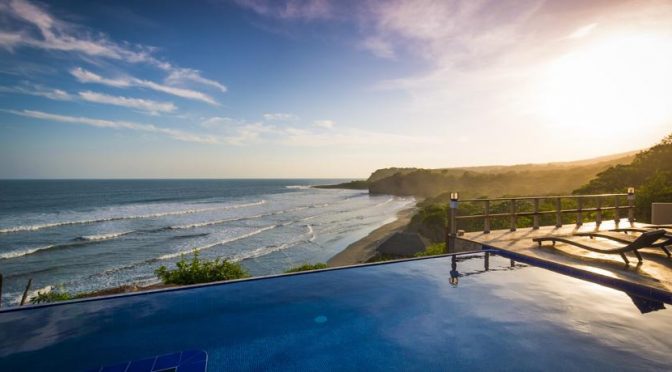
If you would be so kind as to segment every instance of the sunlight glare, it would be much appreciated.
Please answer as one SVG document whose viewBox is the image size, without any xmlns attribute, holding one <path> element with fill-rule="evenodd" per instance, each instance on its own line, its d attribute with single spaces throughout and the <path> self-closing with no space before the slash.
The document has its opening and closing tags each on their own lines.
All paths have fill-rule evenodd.
<svg viewBox="0 0 672 372">
<path fill-rule="evenodd" d="M 672 119 L 672 40 L 650 35 L 630 35 L 608 39 L 567 54 L 550 64 L 545 74 L 540 92 L 540 110 L 553 129 L 577 130 L 590 135 L 627 133 L 636 128 L 657 126 Z"/>
</svg>

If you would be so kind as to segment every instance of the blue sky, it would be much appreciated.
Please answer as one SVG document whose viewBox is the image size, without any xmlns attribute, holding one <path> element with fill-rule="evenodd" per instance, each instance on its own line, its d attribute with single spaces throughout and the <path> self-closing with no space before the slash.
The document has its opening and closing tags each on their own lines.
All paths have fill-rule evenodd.
<svg viewBox="0 0 672 372">
<path fill-rule="evenodd" d="M 0 9 L 0 178 L 217 177 L 364 177 L 377 168 L 393 166 L 444 167 L 451 166 L 566 161 L 638 149 L 654 144 L 672 128 L 670 103 L 672 79 L 672 5 L 664 1 L 465 1 L 395 0 L 391 1 L 257 0 L 189 2 L 167 1 L 121 2 L 1 0 Z"/>
</svg>

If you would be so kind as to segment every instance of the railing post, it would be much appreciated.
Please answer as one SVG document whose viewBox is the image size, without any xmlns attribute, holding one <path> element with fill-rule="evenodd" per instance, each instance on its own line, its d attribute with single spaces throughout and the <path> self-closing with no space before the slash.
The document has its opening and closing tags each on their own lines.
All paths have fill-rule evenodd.
<svg viewBox="0 0 672 372">
<path fill-rule="evenodd" d="M 628 207 L 628 218 L 631 225 L 633 225 L 635 221 L 635 212 L 634 207 L 635 195 L 635 191 L 634 187 L 629 187 L 627 191 Z"/>
<path fill-rule="evenodd" d="M 536 198 L 534 200 L 534 208 L 533 225 L 533 229 L 539 229 L 539 223 L 539 200 L 540 199 Z"/>
<path fill-rule="evenodd" d="M 614 207 L 614 220 L 616 227 L 618 227 L 620 220 L 619 200 L 619 196 L 615 196 L 614 199 L 615 202 Z"/>
<path fill-rule="evenodd" d="M 583 206 L 583 198 L 579 197 L 577 199 L 577 210 L 576 225 L 578 226 L 582 226 L 583 224 L 583 214 L 582 210 Z"/>
<path fill-rule="evenodd" d="M 597 200 L 596 221 L 596 227 L 598 227 L 598 229 L 602 222 L 602 209 L 601 211 L 602 203 L 602 198 L 600 197 L 599 196 Z"/>
<path fill-rule="evenodd" d="M 485 200 L 485 205 L 484 210 L 485 208 L 484 229 L 484 233 L 490 233 L 491 229 L 490 210 L 490 200 Z"/>
<path fill-rule="evenodd" d="M 562 206 L 561 202 L 561 198 L 557 197 L 559 198 L 556 198 L 556 225 L 554 225 L 558 228 L 562 227 L 563 223 L 562 222 L 562 209 L 561 211 Z"/>
<path fill-rule="evenodd" d="M 484 267 L 485 271 L 489 271 L 489 263 L 490 253 L 488 252 L 486 252 L 484 258 Z"/>
<path fill-rule="evenodd" d="M 516 206 L 516 204 L 515 199 L 511 199 L 510 212 L 510 231 L 516 231 L 517 227 Z"/>
<path fill-rule="evenodd" d="M 450 195 L 449 221 L 449 232 L 446 240 L 446 253 L 454 253 L 456 249 L 456 245 L 457 227 L 456 222 L 459 194 L 456 192 L 451 192 Z"/>
<path fill-rule="evenodd" d="M 2 305 L 2 298 L 3 282 L 3 276 L 0 272 L 0 308 Z"/>
</svg>

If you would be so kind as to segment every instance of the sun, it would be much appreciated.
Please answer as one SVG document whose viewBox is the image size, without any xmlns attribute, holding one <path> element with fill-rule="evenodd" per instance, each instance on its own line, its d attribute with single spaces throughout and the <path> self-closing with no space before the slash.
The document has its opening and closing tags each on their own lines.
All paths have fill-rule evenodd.
<svg viewBox="0 0 672 372">
<path fill-rule="evenodd" d="M 672 119 L 672 39 L 649 35 L 620 35 L 593 44 L 567 54 L 552 62 L 544 72 L 537 98 L 539 103 L 538 109 L 552 127 L 557 129 L 576 130 L 589 135 L 628 133 L 643 126 L 647 127 L 658 126 Z"/>
</svg>

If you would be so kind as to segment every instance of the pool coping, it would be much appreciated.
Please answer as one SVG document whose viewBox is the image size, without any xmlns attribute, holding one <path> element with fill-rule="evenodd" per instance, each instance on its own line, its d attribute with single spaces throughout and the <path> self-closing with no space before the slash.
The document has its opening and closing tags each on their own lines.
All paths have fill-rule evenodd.
<svg viewBox="0 0 672 372">
<path fill-rule="evenodd" d="M 173 287 L 144 290 L 135 292 L 123 293 L 84 298 L 41 304 L 29 304 L 22 306 L 17 306 L 4 308 L 0 308 L 0 314 L 21 311 L 27 311 L 49 307 L 67 305 L 71 304 L 106 300 L 108 299 L 138 296 L 166 292 L 170 292 L 224 285 L 287 277 L 314 274 L 324 272 L 353 269 L 406 262 L 418 261 L 439 258 L 488 253 L 488 250 L 472 250 L 461 252 L 429 256 L 406 258 L 370 263 L 366 263 L 320 269 L 291 273 L 286 273 L 258 276 L 247 278 L 186 285 L 181 285 Z"/>
</svg>

